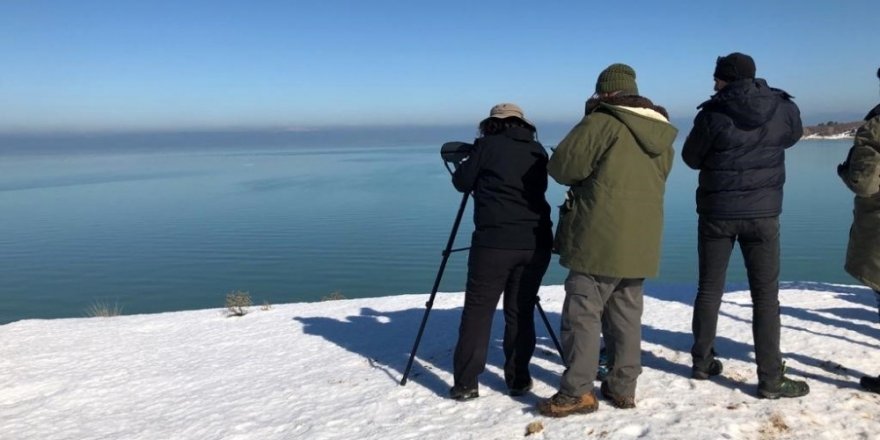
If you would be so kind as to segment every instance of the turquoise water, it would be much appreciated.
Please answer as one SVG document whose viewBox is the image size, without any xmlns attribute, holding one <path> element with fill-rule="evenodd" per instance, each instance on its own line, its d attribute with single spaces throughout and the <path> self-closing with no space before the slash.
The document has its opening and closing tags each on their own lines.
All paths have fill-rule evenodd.
<svg viewBox="0 0 880 440">
<path fill-rule="evenodd" d="M 125 314 L 219 307 L 230 290 L 248 290 L 256 303 L 316 301 L 336 291 L 349 298 L 429 292 L 460 198 L 439 158 L 439 144 L 403 147 L 307 148 L 138 153 L 102 152 L 67 154 L 57 151 L 40 155 L 0 154 L 0 324 L 20 319 L 84 316 L 86 308 L 96 301 L 120 304 Z M 835 166 L 846 155 L 848 141 L 804 141 L 789 151 L 782 238 L 783 253 L 782 280 L 854 283 L 842 270 L 852 199 L 835 175 Z M 693 289 L 696 278 L 696 219 L 693 196 L 698 174 L 677 161 L 668 182 L 662 275 L 650 283 Z M 451 257 L 440 291 L 463 291 L 466 252 Z M 733 259 L 727 281 L 740 284 L 746 279 L 740 258 Z M 560 284 L 566 274 L 554 259 L 543 284 Z M 466 247 L 472 227 L 468 210 L 457 243 Z M 552 206 L 561 202 L 564 189 L 552 183 L 548 196 Z"/>
</svg>

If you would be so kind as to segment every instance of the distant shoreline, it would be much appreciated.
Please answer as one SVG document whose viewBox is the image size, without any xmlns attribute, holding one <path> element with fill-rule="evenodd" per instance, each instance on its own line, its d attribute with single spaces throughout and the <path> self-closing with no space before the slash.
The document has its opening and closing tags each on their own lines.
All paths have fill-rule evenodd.
<svg viewBox="0 0 880 440">
<path fill-rule="evenodd" d="M 843 134 L 827 135 L 818 135 L 814 134 L 802 136 L 799 140 L 850 140 L 855 138 L 854 133 L 841 133 Z"/>
<path fill-rule="evenodd" d="M 853 139 L 857 130 L 865 121 L 846 122 L 844 123 L 839 122 L 829 121 L 829 122 L 813 126 L 804 126 L 802 140 L 844 140 Z"/>
</svg>

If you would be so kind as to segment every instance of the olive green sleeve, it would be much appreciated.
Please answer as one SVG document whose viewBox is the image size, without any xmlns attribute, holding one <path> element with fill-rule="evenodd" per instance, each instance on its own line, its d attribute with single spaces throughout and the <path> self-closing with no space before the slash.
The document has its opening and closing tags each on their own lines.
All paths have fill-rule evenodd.
<svg viewBox="0 0 880 440">
<path fill-rule="evenodd" d="M 608 120 L 613 117 L 599 113 L 591 113 L 575 126 L 558 145 L 548 164 L 548 174 L 560 184 L 571 186 L 583 181 L 592 174 L 599 161 L 614 140 L 609 125 L 612 121 Z"/>
<path fill-rule="evenodd" d="M 838 173 L 848 188 L 858 196 L 865 197 L 870 197 L 880 192 L 880 116 L 869 121 L 857 131 L 853 147 L 850 150 L 846 162 L 838 168 Z"/>
</svg>

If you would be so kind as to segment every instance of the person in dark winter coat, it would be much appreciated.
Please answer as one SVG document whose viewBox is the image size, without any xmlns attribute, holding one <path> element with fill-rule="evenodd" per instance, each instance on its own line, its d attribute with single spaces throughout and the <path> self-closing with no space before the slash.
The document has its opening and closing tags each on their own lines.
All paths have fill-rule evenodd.
<svg viewBox="0 0 880 440">
<path fill-rule="evenodd" d="M 493 315 L 503 291 L 503 303 L 505 326 L 503 349 L 505 357 L 504 374 L 510 395 L 523 395 L 532 388 L 529 365 L 536 343 L 534 312 L 538 299 L 537 293 L 550 260 L 552 240 L 552 224 L 549 205 L 546 200 L 548 156 L 544 148 L 536 139 L 536 130 L 516 104 L 504 103 L 493 107 L 488 118 L 479 123 L 481 137 L 475 141 L 473 150 L 467 159 L 458 166 L 453 176 L 453 185 L 461 192 L 473 192 L 475 229 L 472 236 L 464 305 L 454 357 L 454 383 L 449 396 L 457 400 L 467 400 L 478 397 L 478 376 L 485 368 Z"/>
<path fill-rule="evenodd" d="M 846 257 L 845 270 L 864 284 L 874 290 L 878 303 L 878 312 L 880 312 L 880 105 L 876 105 L 865 118 L 865 123 L 857 130 L 853 146 L 850 150 L 844 163 L 839 165 L 837 171 L 847 187 L 855 193 L 854 201 L 853 222 L 850 231 Z M 860 379 L 862 388 L 880 394 L 880 376 L 874 377 L 867 376 Z M 880 68 L 876 74 L 880 80 Z"/>
<path fill-rule="evenodd" d="M 663 206 L 666 179 L 671 169 L 674 157 L 673 143 L 678 130 L 670 124 L 665 110 L 638 94 L 635 71 L 628 65 L 616 63 L 603 70 L 597 79 L 595 94 L 587 103 L 586 115 L 559 144 L 550 160 L 547 172 L 559 183 L 570 187 L 561 214 L 555 241 L 561 264 L 570 270 L 566 280 L 561 330 L 562 348 L 567 364 L 558 392 L 538 405 L 539 412 L 544 416 L 561 417 L 595 411 L 599 406 L 593 390 L 600 356 L 600 330 L 602 326 L 611 369 L 600 388 L 601 393 L 618 409 L 634 408 L 637 379 L 641 372 L 641 320 L 643 308 L 643 280 L 658 274 L 663 223 Z"/>
<path fill-rule="evenodd" d="M 756 69 L 752 57 L 741 53 L 734 53 L 717 59 L 714 75 L 716 94 L 700 105 L 693 127 L 683 146 L 682 156 L 687 166 L 700 171 L 697 191 L 699 280 L 693 315 L 692 378 L 707 379 L 722 372 L 722 364 L 715 356 L 714 345 L 718 316 L 728 263 L 735 242 L 739 242 L 747 271 L 753 306 L 752 326 L 759 383 L 758 395 L 765 398 L 800 397 L 810 392 L 807 383 L 786 378 L 780 350 L 780 313 L 778 297 L 778 283 L 780 263 L 779 222 L 782 206 L 785 177 L 785 151 L 799 140 L 803 132 L 799 109 L 786 92 L 768 86 L 765 80 L 755 78 Z"/>
</svg>

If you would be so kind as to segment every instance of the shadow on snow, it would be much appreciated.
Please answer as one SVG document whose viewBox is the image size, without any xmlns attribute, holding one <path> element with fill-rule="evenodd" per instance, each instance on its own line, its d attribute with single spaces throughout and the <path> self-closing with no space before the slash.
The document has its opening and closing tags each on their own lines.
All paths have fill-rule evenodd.
<svg viewBox="0 0 880 440">
<path fill-rule="evenodd" d="M 366 358 L 372 367 L 381 370 L 394 382 L 400 382 L 424 313 L 424 308 L 395 311 L 381 311 L 365 307 L 359 313 L 340 320 L 323 317 L 293 317 L 302 324 L 304 333 L 319 336 L 351 352 Z M 782 283 L 780 288 L 834 293 L 837 297 L 861 306 L 812 310 L 781 306 L 781 313 L 800 320 L 814 322 L 829 329 L 827 333 L 794 325 L 786 325 L 783 318 L 782 343 L 798 331 L 834 338 L 878 350 L 880 346 L 860 341 L 835 333 L 833 329 L 845 329 L 880 339 L 880 330 L 869 324 L 877 321 L 875 300 L 870 289 L 821 283 Z M 445 398 L 450 384 L 446 379 L 452 374 L 452 355 L 457 338 L 461 307 L 451 309 L 432 309 L 408 380 L 422 386 Z M 643 341 L 661 346 L 678 353 L 677 359 L 687 359 L 687 364 L 674 362 L 645 350 L 641 353 L 643 366 L 677 376 L 690 377 L 689 353 L 692 337 L 691 333 L 674 331 L 643 325 Z M 829 374 L 817 374 L 793 368 L 787 369 L 791 373 L 842 388 L 858 388 L 854 379 L 868 373 L 852 370 L 838 363 L 847 359 L 824 360 L 797 353 L 783 353 L 783 358 L 818 367 Z M 503 355 L 500 337 L 492 337 L 487 358 L 487 369 L 480 377 L 481 386 L 500 393 L 507 392 L 503 377 Z M 753 341 L 736 341 L 719 334 L 715 340 L 720 359 L 734 359 L 753 363 Z M 542 320 L 536 315 L 535 324 L 538 337 L 535 358 L 544 358 L 561 366 L 561 361 Z M 680 288 L 675 291 L 648 285 L 645 294 L 663 300 L 680 302 L 691 305 L 695 291 Z M 549 370 L 533 363 L 530 368 L 534 380 L 556 385 L 560 382 L 558 370 Z M 721 376 L 714 383 L 750 394 L 754 385 Z M 492 335 L 503 335 L 503 312 L 497 311 L 493 320 Z M 558 337 L 560 313 L 545 311 Z M 750 321 L 722 311 L 721 315 L 743 322 Z M 729 286 L 728 291 L 744 290 L 748 287 Z M 728 306 L 751 307 L 725 301 Z"/>
</svg>

